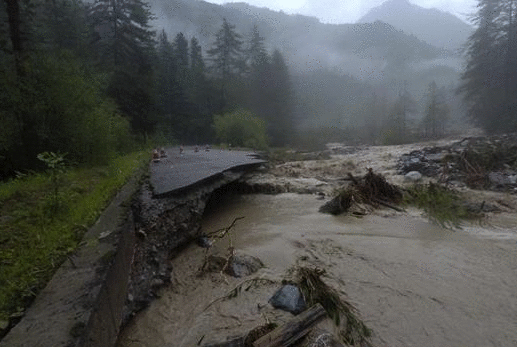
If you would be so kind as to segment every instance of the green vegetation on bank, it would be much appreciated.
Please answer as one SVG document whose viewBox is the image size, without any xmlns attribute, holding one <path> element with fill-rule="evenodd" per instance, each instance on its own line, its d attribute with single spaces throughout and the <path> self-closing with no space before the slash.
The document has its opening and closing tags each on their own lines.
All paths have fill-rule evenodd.
<svg viewBox="0 0 517 347">
<path fill-rule="evenodd" d="M 119 157 L 102 166 L 72 169 L 58 173 L 59 179 L 55 179 L 56 173 L 35 174 L 0 183 L 0 271 L 0 320 L 7 320 L 10 315 L 22 311 L 46 284 L 60 264 L 75 251 L 84 233 L 95 221 L 103 210 L 120 189 L 138 170 L 143 169 L 148 161 L 149 155 L 147 151 L 141 151 Z"/>
<path fill-rule="evenodd" d="M 479 216 L 467 209 L 465 203 L 460 194 L 442 185 L 434 183 L 430 183 L 425 185 L 421 184 L 417 184 L 410 187 L 404 197 L 405 203 L 415 206 L 424 210 L 430 219 L 445 227 L 450 226 L 455 227 L 459 227 L 462 220 L 474 219 Z"/>
<path fill-rule="evenodd" d="M 266 126 L 264 121 L 250 112 L 242 109 L 219 116 L 215 116 L 214 125 L 217 138 L 223 142 L 239 147 L 245 147 L 253 149 L 266 150 L 268 147 L 268 143 L 266 131 Z"/>
</svg>

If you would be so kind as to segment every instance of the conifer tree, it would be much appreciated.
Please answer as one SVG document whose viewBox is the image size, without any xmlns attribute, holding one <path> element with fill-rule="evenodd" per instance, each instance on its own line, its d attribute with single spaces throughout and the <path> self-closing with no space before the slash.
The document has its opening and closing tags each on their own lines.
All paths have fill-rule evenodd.
<svg viewBox="0 0 517 347">
<path fill-rule="evenodd" d="M 472 22 L 478 27 L 468 40 L 466 49 L 467 61 L 467 66 L 461 77 L 462 83 L 456 92 L 463 95 L 468 111 L 468 115 L 474 123 L 490 133 L 513 131 L 517 130 L 517 34 L 516 5 L 515 0 L 481 0 L 478 4 L 478 11 Z"/>
<path fill-rule="evenodd" d="M 221 28 L 216 34 L 216 38 L 212 48 L 206 52 L 212 60 L 212 68 L 216 75 L 221 80 L 221 89 L 222 107 L 224 107 L 227 101 L 227 93 L 228 85 L 232 76 L 242 71 L 242 44 L 241 35 L 235 31 L 235 26 L 228 23 L 226 19 L 223 19 L 223 23 Z"/>
<path fill-rule="evenodd" d="M 198 40 L 193 36 L 190 42 L 190 53 L 189 51 L 190 63 L 189 71 L 190 79 L 190 87 L 189 94 L 192 101 L 196 103 L 200 109 L 206 109 L 207 105 L 205 105 L 206 101 L 207 80 L 206 78 L 205 63 L 202 54 L 202 49 L 200 45 Z"/>
<path fill-rule="evenodd" d="M 148 4 L 141 0 L 95 0 L 90 11 L 90 18 L 95 31 L 94 41 L 102 59 L 102 64 L 117 67 L 129 63 L 141 63 L 142 56 L 145 55 L 153 44 L 154 40 L 155 32 L 151 30 L 149 22 L 153 18 Z"/>
<path fill-rule="evenodd" d="M 287 144 L 293 131 L 292 105 L 293 103 L 292 90 L 288 68 L 282 55 L 279 50 L 274 50 L 272 55 L 268 86 L 270 99 L 269 103 L 271 107 L 268 119 L 268 133 L 274 145 L 283 145 Z"/>
<path fill-rule="evenodd" d="M 435 138 L 443 135 L 445 131 L 445 125 L 450 113 L 449 108 L 445 102 L 443 97 L 440 93 L 435 82 L 434 81 L 429 84 L 428 98 L 425 115 L 423 119 L 423 124 L 426 136 Z"/>
<path fill-rule="evenodd" d="M 95 0 L 90 11 L 90 17 L 95 32 L 93 44 L 98 54 L 98 64 L 111 75 L 107 92 L 117 103 L 121 112 L 130 119 L 133 130 L 145 136 L 153 131 L 155 122 L 153 118 L 154 114 L 153 85 L 154 80 L 151 62 L 153 51 L 155 32 L 151 30 L 149 22 L 153 17 L 147 3 L 142 0 Z"/>
</svg>

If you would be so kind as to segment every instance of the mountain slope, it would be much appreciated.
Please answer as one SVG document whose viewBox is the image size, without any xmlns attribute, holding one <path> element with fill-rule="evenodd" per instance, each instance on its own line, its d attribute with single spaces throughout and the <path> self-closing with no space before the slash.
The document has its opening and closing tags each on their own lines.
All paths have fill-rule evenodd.
<svg viewBox="0 0 517 347">
<path fill-rule="evenodd" d="M 345 24 L 339 25 L 323 24 L 313 17 L 298 15 L 289 15 L 264 8 L 259 8 L 243 3 L 232 3 L 222 6 L 196 0 L 151 0 L 151 6 L 158 19 L 155 25 L 157 29 L 164 28 L 168 34 L 172 36 L 181 31 L 188 37 L 196 36 L 205 49 L 211 45 L 224 17 L 236 26 L 236 30 L 245 37 L 256 23 L 269 49 L 278 48 L 283 54 L 292 69 L 300 72 L 317 70 L 323 68 L 337 68 L 344 72 L 363 79 L 378 79 L 389 74 L 397 73 L 414 65 L 427 61 L 439 60 L 443 62 L 450 56 L 449 52 L 439 49 L 408 35 L 388 24 L 378 22 L 370 24 Z"/>
<path fill-rule="evenodd" d="M 364 16 L 358 20 L 358 23 L 369 23 L 377 21 L 382 21 L 417 37 L 435 46 L 453 50 L 459 49 L 466 41 L 469 36 L 472 32 L 473 28 L 452 14 L 435 9 L 426 9 L 416 5 L 412 4 L 407 0 L 388 0 L 379 6 L 372 9 Z"/>
</svg>

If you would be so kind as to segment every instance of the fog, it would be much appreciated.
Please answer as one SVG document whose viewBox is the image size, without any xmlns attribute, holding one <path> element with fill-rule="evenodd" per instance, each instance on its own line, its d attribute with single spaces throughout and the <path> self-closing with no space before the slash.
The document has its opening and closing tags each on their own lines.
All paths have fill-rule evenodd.
<svg viewBox="0 0 517 347">
<path fill-rule="evenodd" d="M 449 127 L 463 126 L 464 113 L 454 92 L 464 61 L 461 50 L 472 28 L 452 14 L 416 6 L 404 0 L 392 0 L 372 10 L 373 5 L 381 5 L 381 1 L 343 3 L 329 13 L 339 16 L 341 10 L 350 7 L 356 15 L 344 17 L 343 21 L 353 22 L 363 16 L 372 21 L 355 24 L 325 24 L 333 21 L 323 15 L 323 9 L 334 9 L 328 2 L 283 3 L 283 11 L 269 10 L 266 2 L 258 3 L 259 7 L 243 3 L 230 3 L 223 6 L 199 1 L 173 0 L 152 0 L 152 9 L 157 16 L 155 26 L 166 30 L 170 37 L 181 31 L 189 38 L 195 36 L 199 39 L 205 51 L 210 48 L 224 18 L 234 25 L 245 42 L 253 25 L 257 26 L 268 50 L 279 49 L 283 55 L 291 73 L 295 100 L 296 125 L 300 128 L 321 127 L 348 128 L 368 125 L 372 113 L 371 98 L 382 97 L 385 104 L 382 117 L 378 116 L 375 121 L 380 124 L 387 123 L 390 111 L 402 94 L 409 93 L 414 105 L 407 117 L 417 130 L 426 110 L 426 102 L 430 84 L 434 81 L 449 102 L 451 111 Z M 403 30 L 394 23 L 376 21 L 375 16 L 395 20 L 390 17 L 381 17 L 387 13 L 395 13 L 402 8 L 406 16 L 412 17 Z M 294 11 L 298 5 L 301 13 L 313 5 L 311 16 L 285 13 Z M 458 11 L 467 11 L 471 2 L 453 2 Z M 426 38 L 443 46 L 433 45 L 417 35 L 420 29 L 429 32 Z M 440 3 L 427 1 L 424 6 L 446 6 Z M 415 32 L 406 26 L 415 23 Z"/>
<path fill-rule="evenodd" d="M 349 0 L 345 1 L 321 0 L 284 0 L 280 1 L 270 0 L 251 0 L 246 2 L 257 7 L 266 7 L 273 10 L 279 11 L 283 11 L 289 14 L 300 14 L 318 17 L 321 22 L 333 24 L 355 23 L 371 9 L 382 4 L 386 0 Z M 452 1 L 438 0 L 412 0 L 411 3 L 427 9 L 435 8 L 444 11 L 448 12 L 467 22 L 469 15 L 475 12 L 475 8 L 477 3 L 475 0 L 456 0 Z M 222 0 L 211 0 L 207 2 L 221 5 L 233 2 L 232 1 Z"/>
</svg>

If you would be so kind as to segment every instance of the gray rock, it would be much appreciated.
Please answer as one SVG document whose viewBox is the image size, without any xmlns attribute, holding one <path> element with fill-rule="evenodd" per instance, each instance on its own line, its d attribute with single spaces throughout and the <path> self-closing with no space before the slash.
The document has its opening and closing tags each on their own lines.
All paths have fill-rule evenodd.
<svg viewBox="0 0 517 347">
<path fill-rule="evenodd" d="M 288 284 L 279 289 L 271 298 L 269 302 L 273 307 L 287 311 L 292 313 L 296 315 L 306 309 L 306 304 L 303 296 L 300 290 L 297 286 Z"/>
<path fill-rule="evenodd" d="M 255 257 L 243 254 L 236 254 L 231 258 L 228 266 L 225 272 L 234 277 L 244 277 L 250 275 L 254 273 L 264 266 L 261 260 Z"/>
<path fill-rule="evenodd" d="M 445 157 L 445 153 L 436 153 L 434 154 L 427 154 L 426 157 L 428 161 L 439 162 Z"/>
<path fill-rule="evenodd" d="M 488 175 L 489 181 L 491 185 L 498 186 L 503 186 L 507 185 L 511 183 L 509 178 L 505 175 L 499 172 L 490 172 Z"/>
<path fill-rule="evenodd" d="M 422 175 L 420 172 L 416 171 L 409 171 L 405 176 L 405 180 L 407 181 L 416 182 L 421 180 L 422 179 Z"/>
</svg>

